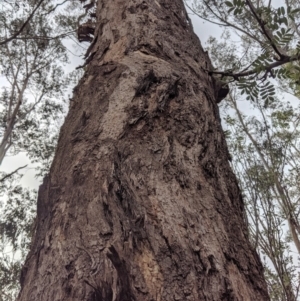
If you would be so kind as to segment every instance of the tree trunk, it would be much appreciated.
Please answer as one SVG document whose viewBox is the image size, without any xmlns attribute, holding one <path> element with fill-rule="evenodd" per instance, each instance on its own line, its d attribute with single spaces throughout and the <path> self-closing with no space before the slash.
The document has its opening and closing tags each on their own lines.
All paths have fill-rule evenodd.
<svg viewBox="0 0 300 301">
<path fill-rule="evenodd" d="M 269 300 L 259 258 L 250 245 L 243 217 L 243 203 L 236 179 L 229 166 L 227 149 L 216 102 L 215 84 L 204 70 L 210 67 L 210 62 L 193 31 L 182 0 L 99 0 L 97 10 L 97 26 L 86 73 L 75 90 L 68 115 L 62 128 L 54 161 L 50 171 L 39 191 L 37 225 L 31 248 L 22 272 L 19 301 L 44 301 L 85 300 L 104 301 L 239 300 L 250 301 Z"/>
</svg>

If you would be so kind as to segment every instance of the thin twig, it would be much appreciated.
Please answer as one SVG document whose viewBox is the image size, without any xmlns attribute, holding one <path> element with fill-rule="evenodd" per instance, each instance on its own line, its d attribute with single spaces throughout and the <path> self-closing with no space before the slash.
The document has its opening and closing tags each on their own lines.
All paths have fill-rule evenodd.
<svg viewBox="0 0 300 301">
<path fill-rule="evenodd" d="M 67 2 L 71 0 L 66 0 L 61 3 L 59 3 L 54 7 L 50 10 L 44 14 L 43 13 L 43 17 L 45 15 L 47 15 L 56 10 L 57 7 L 62 5 Z"/>
<path fill-rule="evenodd" d="M 16 173 L 20 170 L 25 168 L 28 166 L 26 165 L 18 168 L 14 171 L 6 175 L 2 178 L 1 177 L 0 182 L 2 182 L 6 179 L 10 177 Z"/>
<path fill-rule="evenodd" d="M 205 70 L 206 71 L 210 74 L 218 74 L 223 76 L 227 76 L 235 78 L 237 80 L 241 77 L 249 76 L 250 75 L 257 74 L 257 70 L 254 69 L 244 72 L 235 73 L 223 71 L 219 71 Z M 287 63 L 300 60 L 299 59 L 299 56 L 293 56 L 289 57 L 284 57 L 282 60 L 274 62 L 265 67 L 265 71 L 264 78 L 269 72 L 270 74 L 271 70 Z"/>
<path fill-rule="evenodd" d="M 246 0 L 246 2 L 250 9 L 253 15 L 257 21 L 262 30 L 262 31 L 266 37 L 269 41 L 271 45 L 275 52 L 276 53 L 277 53 L 280 58 L 284 57 L 284 53 L 281 52 L 275 44 L 273 35 L 267 27 L 264 20 L 263 20 L 259 17 L 255 8 L 250 0 Z"/>
<path fill-rule="evenodd" d="M 37 40 L 52 40 L 60 38 L 63 38 L 69 36 L 71 34 L 76 32 L 76 30 L 74 30 L 64 33 L 61 34 L 56 36 L 51 37 L 50 35 L 50 37 L 44 36 L 29 36 L 21 37 L 17 37 L 14 39 L 21 40 L 30 40 L 28 39 Z"/>
</svg>

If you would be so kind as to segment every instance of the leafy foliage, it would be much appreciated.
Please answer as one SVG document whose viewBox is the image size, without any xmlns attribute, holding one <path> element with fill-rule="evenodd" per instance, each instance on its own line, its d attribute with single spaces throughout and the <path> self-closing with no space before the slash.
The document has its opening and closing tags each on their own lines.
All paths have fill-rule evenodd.
<svg viewBox="0 0 300 301">
<path fill-rule="evenodd" d="M 246 89 L 245 83 L 248 82 L 249 99 L 253 101 L 262 83 L 271 79 L 291 79 L 284 65 L 295 62 L 299 62 L 299 43 L 296 36 L 300 34 L 297 24 L 300 17 L 300 9 L 299 4 L 294 1 L 286 1 L 284 6 L 276 7 L 271 5 L 272 1 L 264 1 L 238 0 L 217 2 L 213 0 L 208 0 L 200 1 L 194 0 L 192 6 L 189 6 L 191 10 L 204 19 L 222 26 L 226 28 L 231 27 L 238 35 L 242 34 L 241 39 L 247 49 L 248 54 L 236 64 L 236 61 L 230 62 L 235 65 L 223 71 L 211 70 L 209 72 L 228 79 L 232 78 L 237 81 L 242 81 L 237 85 L 242 89 Z M 272 99 L 272 94 L 275 90 L 266 88 L 264 92 L 265 99 Z M 256 57 L 250 60 L 248 55 L 251 49 L 251 54 L 256 53 Z M 190 1 L 186 1 L 189 5 Z M 257 84 L 257 88 L 253 87 Z"/>
<path fill-rule="evenodd" d="M 243 190 L 249 221 L 249 229 L 253 244 L 264 257 L 266 278 L 272 300 L 297 300 L 299 286 L 297 256 L 294 255 L 299 246 L 297 237 L 293 237 L 293 233 L 298 236 L 299 222 L 299 185 L 300 169 L 298 168 L 300 135 L 299 118 L 300 106 L 296 109 L 289 104 L 282 103 L 277 100 L 267 108 L 255 103 L 255 115 L 247 117 L 240 112 L 236 99 L 231 96 L 227 105 L 234 110 L 234 115 L 231 114 L 225 118 L 227 128 L 227 139 L 233 159 L 233 167 L 238 177 Z"/>
<path fill-rule="evenodd" d="M 0 218 L 0 284 L 0 300 L 14 300 L 19 290 L 19 275 L 21 266 L 28 251 L 30 241 L 33 229 L 33 219 L 35 215 L 36 197 L 36 193 L 25 188 L 19 185 L 20 179 L 22 175 L 18 174 L 14 174 L 10 179 L 10 181 L 0 181 L 0 199 L 1 197 L 0 209 L 1 213 Z M 2 172 L 0 176 L 4 176 Z"/>
<path fill-rule="evenodd" d="M 69 62 L 69 51 L 65 45 L 70 43 L 75 33 L 77 9 L 81 5 L 72 3 L 68 6 L 64 5 L 67 1 L 45 0 L 40 2 L 27 0 L 25 1 L 3 1 L 0 8 L 0 72 L 1 83 L 0 92 L 0 165 L 6 156 L 15 156 L 19 154 L 25 154 L 31 160 L 31 168 L 36 168 L 36 176 L 43 176 L 48 170 L 55 150 L 59 127 L 67 106 L 64 100 L 70 84 L 74 84 L 79 72 L 66 73 L 65 67 Z M 30 167 L 22 167 L 9 173 L 0 171 L 0 300 L 14 300 L 19 289 L 19 272 L 27 252 L 32 233 L 33 217 L 35 216 L 36 192 L 24 187 L 21 183 L 23 173 Z"/>
<path fill-rule="evenodd" d="M 265 275 L 272 301 L 299 301 L 299 256 L 300 252 L 299 187 L 300 170 L 298 166 L 299 159 L 300 135 L 299 118 L 300 108 L 296 99 L 292 98 L 286 103 L 287 94 L 280 94 L 282 90 L 299 98 L 299 53 L 299 37 L 300 3 L 296 1 L 247 1 L 233 1 L 195 0 L 190 7 L 199 17 L 225 27 L 221 39 L 209 38 L 207 48 L 216 67 L 211 73 L 231 84 L 231 92 L 221 106 L 224 117 L 225 133 L 232 156 L 232 166 L 238 176 L 243 193 L 246 206 L 250 235 L 253 245 L 261 255 L 265 266 Z M 241 112 L 246 110 L 247 114 Z"/>
</svg>

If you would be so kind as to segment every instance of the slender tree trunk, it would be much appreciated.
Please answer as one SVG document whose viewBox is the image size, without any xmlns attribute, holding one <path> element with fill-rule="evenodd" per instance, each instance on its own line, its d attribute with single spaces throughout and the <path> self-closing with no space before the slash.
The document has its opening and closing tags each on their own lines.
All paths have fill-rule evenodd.
<svg viewBox="0 0 300 301">
<path fill-rule="evenodd" d="M 97 27 L 86 73 L 75 90 L 69 113 L 62 128 L 54 161 L 50 173 L 39 190 L 37 226 L 30 251 L 22 272 L 19 301 L 41 300 L 46 301 L 80 300 L 115 301 L 223 300 L 264 301 L 269 300 L 259 258 L 249 243 L 243 217 L 243 205 L 236 179 L 230 168 L 225 140 L 221 127 L 213 81 L 203 70 L 209 67 L 210 63 L 191 27 L 182 0 L 99 0 L 97 10 Z"/>
</svg>

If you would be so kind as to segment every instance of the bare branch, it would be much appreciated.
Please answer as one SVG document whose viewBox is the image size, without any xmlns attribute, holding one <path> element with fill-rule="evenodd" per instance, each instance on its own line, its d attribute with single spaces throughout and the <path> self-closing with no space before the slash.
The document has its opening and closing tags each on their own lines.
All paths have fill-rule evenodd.
<svg viewBox="0 0 300 301">
<path fill-rule="evenodd" d="M 47 40 L 47 41 L 56 39 L 61 38 L 63 38 L 69 36 L 71 34 L 76 32 L 76 30 L 72 30 L 74 31 L 68 31 L 70 32 L 63 33 L 59 35 L 51 37 L 43 36 L 31 36 L 21 37 L 17 37 L 14 39 L 23 40 L 30 40 L 28 39 L 37 40 Z"/>
<path fill-rule="evenodd" d="M 50 10 L 44 14 L 43 15 L 43 16 L 47 15 L 56 10 L 56 8 L 60 6 L 69 1 L 71 0 L 66 0 L 64 1 L 60 3 L 59 3 Z"/>
<path fill-rule="evenodd" d="M 9 178 L 18 172 L 18 171 L 27 167 L 27 165 L 23 166 L 18 168 L 12 172 L 6 175 L 0 179 L 0 182 L 2 182 L 6 179 Z"/>
<path fill-rule="evenodd" d="M 257 70 L 253 69 L 248 71 L 236 73 L 224 71 L 220 71 L 206 70 L 210 75 L 213 74 L 218 74 L 222 76 L 231 77 L 232 77 L 236 80 L 237 80 L 241 77 L 244 77 L 256 74 L 258 73 Z M 281 60 L 274 62 L 265 67 L 265 73 L 263 77 L 261 78 L 265 78 L 271 71 L 271 70 L 276 68 L 287 63 L 297 61 L 299 60 L 299 55 L 297 56 L 292 56 L 288 57 L 284 56 Z"/>
</svg>

